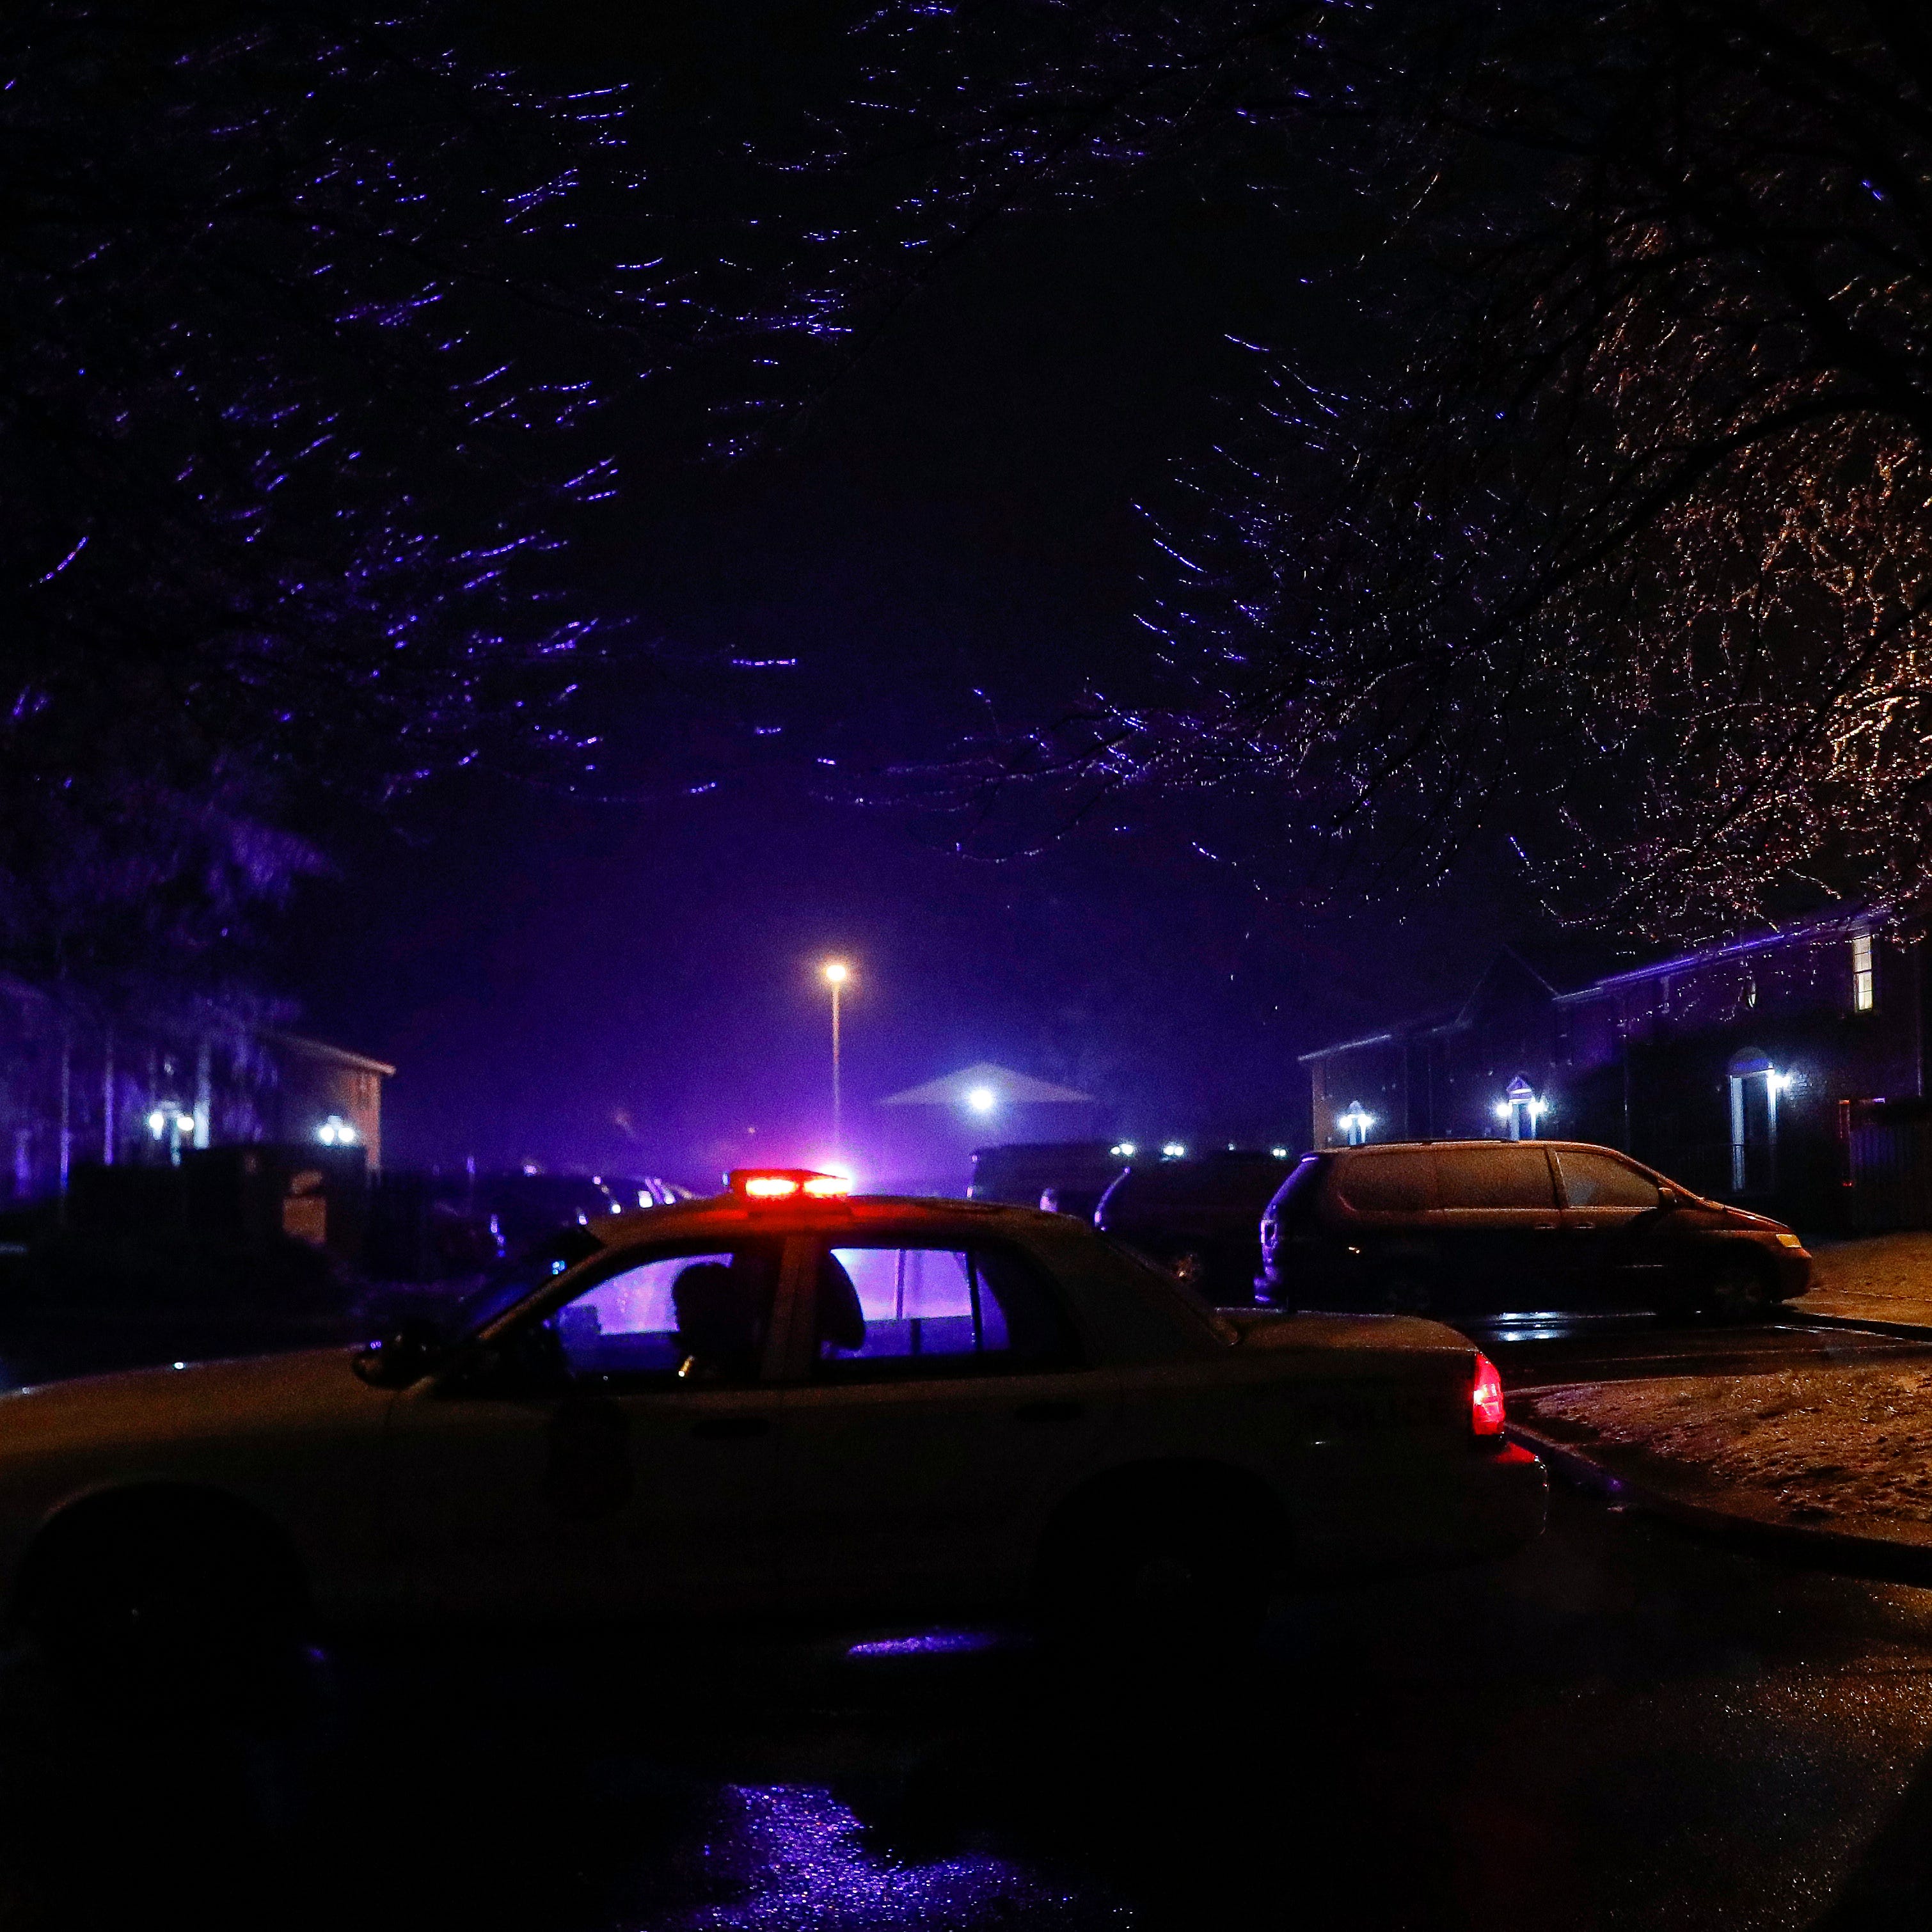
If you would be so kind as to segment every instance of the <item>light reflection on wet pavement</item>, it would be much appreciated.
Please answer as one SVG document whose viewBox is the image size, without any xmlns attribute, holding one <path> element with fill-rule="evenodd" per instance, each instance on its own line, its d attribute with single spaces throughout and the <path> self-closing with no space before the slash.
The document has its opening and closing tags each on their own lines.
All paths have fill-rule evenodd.
<svg viewBox="0 0 1932 1932">
<path fill-rule="evenodd" d="M 793 1928 L 826 1928 L 828 1932 L 869 1932 L 874 1928 L 916 1926 L 938 1932 L 1018 1924 L 1055 1932 L 1132 1925 L 1136 1916 L 1124 1906 L 1106 1904 L 1092 1886 L 1055 1887 L 1017 1862 L 985 1852 L 923 1863 L 898 1861 L 866 1850 L 858 1816 L 820 1788 L 779 1786 L 724 1788 L 720 1795 L 718 1836 L 704 1847 L 711 1876 L 727 1875 L 744 1890 L 741 1900 L 651 1921 L 653 1932 L 790 1932 Z"/>
</svg>

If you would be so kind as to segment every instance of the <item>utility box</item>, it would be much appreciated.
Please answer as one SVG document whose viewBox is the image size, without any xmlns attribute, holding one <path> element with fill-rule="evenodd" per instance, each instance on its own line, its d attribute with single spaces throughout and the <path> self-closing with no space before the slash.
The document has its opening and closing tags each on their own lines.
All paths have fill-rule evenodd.
<svg viewBox="0 0 1932 1932">
<path fill-rule="evenodd" d="M 365 1152 L 362 1147 L 263 1143 L 218 1147 L 185 1154 L 182 1163 L 189 1232 L 205 1240 L 259 1248 L 292 1238 L 348 1261 L 359 1258 L 368 1216 L 368 1182 Z"/>
</svg>

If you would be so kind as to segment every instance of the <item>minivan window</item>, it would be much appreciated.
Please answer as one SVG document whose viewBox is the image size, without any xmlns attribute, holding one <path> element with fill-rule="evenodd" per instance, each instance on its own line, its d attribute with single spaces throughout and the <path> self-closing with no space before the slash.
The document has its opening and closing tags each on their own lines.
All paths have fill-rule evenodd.
<svg viewBox="0 0 1932 1932">
<path fill-rule="evenodd" d="M 1553 1210 L 1556 1203 L 1546 1154 L 1540 1146 L 1532 1143 L 1491 1144 L 1437 1150 L 1437 1172 L 1439 1204 L 1444 1208 Z"/>
<path fill-rule="evenodd" d="M 1606 1154 L 1566 1149 L 1554 1152 L 1562 1175 L 1565 1200 L 1570 1208 L 1626 1207 L 1654 1209 L 1660 1204 L 1660 1187 L 1648 1176 Z"/>
<path fill-rule="evenodd" d="M 1320 1154 L 1311 1154 L 1304 1156 L 1269 1203 L 1268 1211 L 1274 1215 L 1279 1225 L 1290 1225 L 1302 1222 L 1313 1207 L 1328 1160 Z"/>
<path fill-rule="evenodd" d="M 1423 1149 L 1366 1152 L 1337 1161 L 1336 1190 L 1341 1198 L 1351 1208 L 1365 1212 L 1411 1212 L 1426 1210 L 1434 1204 L 1434 1156 Z"/>
</svg>

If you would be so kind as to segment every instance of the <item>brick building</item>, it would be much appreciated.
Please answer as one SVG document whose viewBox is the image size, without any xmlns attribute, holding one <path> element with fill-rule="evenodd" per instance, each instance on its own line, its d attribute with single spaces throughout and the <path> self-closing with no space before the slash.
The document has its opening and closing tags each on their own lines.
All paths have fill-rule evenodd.
<svg viewBox="0 0 1932 1932">
<path fill-rule="evenodd" d="M 1554 1136 L 1615 1145 L 1706 1193 L 1765 1206 L 1812 1225 L 1894 1225 L 1922 1218 L 1907 1199 L 1917 1187 L 1932 1216 L 1932 1124 L 1928 1124 L 1924 977 L 1921 943 L 1864 913 L 1814 919 L 1786 930 L 1597 976 L 1562 970 L 1528 949 L 1502 948 L 1462 1005 L 1302 1056 L 1310 1073 L 1314 1144 L 1379 1138 Z"/>
</svg>

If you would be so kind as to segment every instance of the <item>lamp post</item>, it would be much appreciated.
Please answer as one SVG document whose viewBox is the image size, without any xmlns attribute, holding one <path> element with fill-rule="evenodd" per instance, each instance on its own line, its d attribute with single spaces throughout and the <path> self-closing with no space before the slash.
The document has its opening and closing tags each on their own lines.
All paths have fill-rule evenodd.
<svg viewBox="0 0 1932 1932">
<path fill-rule="evenodd" d="M 835 960 L 826 962 L 821 969 L 822 976 L 831 989 L 832 1057 L 832 1148 L 835 1158 L 842 1159 L 841 1078 L 841 1001 L 842 990 L 850 978 L 850 968 L 844 961 Z"/>
</svg>

